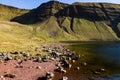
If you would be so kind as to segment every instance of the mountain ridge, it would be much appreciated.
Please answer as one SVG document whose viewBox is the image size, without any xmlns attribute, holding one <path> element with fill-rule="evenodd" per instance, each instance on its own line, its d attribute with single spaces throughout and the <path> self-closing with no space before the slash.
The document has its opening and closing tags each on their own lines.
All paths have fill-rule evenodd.
<svg viewBox="0 0 120 80">
<path fill-rule="evenodd" d="M 53 15 L 58 11 L 62 9 L 64 7 L 68 5 L 69 4 L 65 4 L 57 1 L 49 1 L 49 2 L 41 4 L 41 5 L 34 9 L 30 10 L 30 12 L 25 14 L 24 15 L 13 18 L 11 21 L 18 21 L 19 23 L 28 24 L 32 24 L 36 23 L 40 21 L 42 21 L 48 18 Z M 23 17 L 23 18 L 27 20 L 24 21 L 19 18 Z M 26 21 L 31 21 L 29 22 L 24 22 Z M 28 17 L 31 16 L 33 17 Z"/>
<path fill-rule="evenodd" d="M 13 18 L 11 18 L 11 22 L 18 22 L 22 24 L 29 25 L 34 25 L 35 29 L 35 35 L 42 37 L 38 35 L 42 34 L 42 36 L 46 36 L 48 38 L 52 38 L 50 37 L 57 39 L 59 36 L 60 40 L 119 40 L 120 34 L 120 24 L 119 26 L 120 18 L 120 5 L 116 4 L 106 3 L 80 3 L 78 2 L 71 4 L 62 3 L 57 1 L 50 1 L 45 3 L 44 3 L 37 7 L 38 8 L 33 9 L 26 13 Z M 45 30 L 42 30 L 43 29 Z"/>
</svg>

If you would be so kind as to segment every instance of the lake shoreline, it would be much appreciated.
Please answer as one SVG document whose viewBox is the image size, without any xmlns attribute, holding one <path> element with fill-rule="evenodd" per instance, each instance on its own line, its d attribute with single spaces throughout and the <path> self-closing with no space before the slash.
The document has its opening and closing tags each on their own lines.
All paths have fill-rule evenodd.
<svg viewBox="0 0 120 80">
<path fill-rule="evenodd" d="M 26 71 L 26 73 L 32 71 L 34 74 L 34 71 L 38 70 L 36 71 L 39 71 L 35 74 L 27 76 L 29 77 L 26 76 L 26 80 L 30 80 L 31 79 L 27 79 L 31 76 L 35 76 L 31 78 L 33 79 L 31 80 L 34 80 L 35 78 L 35 80 L 40 77 L 44 77 L 48 71 L 53 72 L 55 74 L 55 78 L 52 79 L 55 80 L 56 80 L 56 78 L 58 79 L 59 77 L 59 79 L 63 77 L 63 76 L 67 76 L 69 79 L 67 80 L 71 80 L 75 78 L 73 78 L 71 77 L 69 72 L 69 68 L 65 68 L 64 71 L 65 69 L 65 73 L 61 73 L 61 71 L 55 72 L 53 71 L 59 67 L 55 65 L 57 64 L 56 63 L 58 64 L 60 59 L 58 57 L 57 59 L 50 57 L 52 58 L 47 60 L 49 61 L 45 62 L 39 62 L 41 63 L 37 62 L 38 63 L 34 62 L 32 62 L 36 59 L 37 59 L 36 57 L 34 58 L 30 60 L 29 60 L 25 58 L 21 58 L 19 62 L 19 59 L 15 60 L 10 60 L 11 63 L 4 61 L 6 62 L 1 62 L 0 65 L 2 70 L 5 70 L 1 72 L 0 73 L 1 78 L 5 78 L 4 76 L 7 72 L 7 74 L 13 72 L 16 72 L 11 74 L 16 75 L 17 75 L 17 73 L 15 69 L 17 68 L 14 66 L 18 66 L 18 69 L 17 70 L 20 71 Z M 46 53 L 50 54 L 50 51 L 53 49 L 57 49 L 59 50 L 55 50 L 58 52 L 65 49 L 69 51 L 67 52 L 71 52 L 71 51 L 75 53 L 76 52 L 70 49 L 65 47 L 65 46 L 69 46 L 71 44 L 67 43 L 49 43 L 47 46 L 43 44 L 43 52 L 48 52 Z M 90 74 L 89 73 L 87 74 L 86 72 L 81 74 L 85 75 L 84 78 L 82 75 L 80 79 L 84 79 L 85 80 L 90 79 L 99 80 L 97 79 L 102 79 L 104 77 L 109 77 L 107 78 L 112 77 L 108 74 L 99 74 L 98 72 L 91 72 L 94 73 L 96 75 L 98 75 L 96 76 L 92 76 L 90 77 L 86 76 Z M 81 70 L 81 69 L 82 66 L 87 68 L 88 66 L 89 68 L 89 64 L 90 63 L 86 62 L 82 61 L 84 62 L 80 62 L 81 67 L 80 68 L 80 72 Z M 72 70 L 74 70 L 76 72 L 78 71 L 79 73 L 79 67 L 77 66 L 73 67 Z M 77 60 L 76 59 L 75 63 L 71 62 L 74 61 L 73 59 L 72 60 L 68 61 L 70 60 L 67 61 L 71 63 L 67 63 L 70 64 L 72 64 L 72 66 L 76 64 Z M 24 61 L 21 63 L 23 64 L 21 69 L 20 67 L 22 66 L 20 65 L 14 65 L 17 64 L 21 61 Z M 9 68 L 8 68 L 12 63 L 12 66 L 11 66 L 13 70 L 12 72 Z M 12 78 L 7 77 L 6 79 L 9 79 L 13 80 L 15 79 L 14 78 L 10 79 Z M 50 67 L 49 66 L 49 69 L 47 65 L 51 65 L 53 67 Z M 21 75 L 22 80 L 23 79 L 24 79 L 25 76 L 22 77 Z M 31 65 L 29 67 L 25 67 L 28 66 L 27 64 Z M 15 80 L 17 80 L 19 78 L 21 77 L 18 77 L 17 79 L 16 77 Z M 99 68 L 98 69 L 104 70 L 104 67 L 103 69 Z M 83 57 L 87 55 L 82 56 L 81 54 L 82 58 Z M 18 52 L 17 56 L 18 54 L 20 55 L 22 54 L 19 54 Z M 40 55 L 38 54 L 37 54 L 38 56 Z M 73 56 L 72 58 L 74 57 L 76 56 Z M 33 65 L 32 65 L 33 63 L 35 64 Z M 41 73 L 39 72 L 40 70 L 41 72 Z M 103 73 L 105 71 L 101 72 Z M 75 80 L 79 79 L 78 78 L 76 79 Z M 38 66 L 33 66 L 36 65 Z M 1 66 L 6 66 L 4 67 Z M 62 75 L 60 76 L 57 75 Z M 24 72 L 20 72 L 22 73 Z M 81 60 L 81 57 L 80 58 Z M 3 68 L 5 69 L 2 69 Z M 6 70 L 8 71 L 5 71 Z M 29 70 L 31 71 L 28 71 Z M 97 76 L 98 76 L 100 76 L 98 77 Z"/>
</svg>

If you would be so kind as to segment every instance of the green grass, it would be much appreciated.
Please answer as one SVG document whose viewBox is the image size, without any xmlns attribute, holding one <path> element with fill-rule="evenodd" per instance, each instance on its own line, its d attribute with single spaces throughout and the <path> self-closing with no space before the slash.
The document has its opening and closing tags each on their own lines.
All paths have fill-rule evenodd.
<svg viewBox="0 0 120 80">
<path fill-rule="evenodd" d="M 104 21 L 97 21 L 93 22 L 95 21 L 91 21 L 81 18 L 74 18 L 73 21 L 74 22 L 72 26 L 73 31 L 72 29 L 71 31 L 71 25 L 70 27 L 71 19 L 70 17 L 65 17 L 67 18 L 63 20 L 63 23 L 61 23 L 61 26 L 64 26 L 67 30 L 69 34 L 75 37 L 74 40 L 82 40 L 86 41 L 87 39 L 87 41 L 92 40 L 117 40 L 118 38 L 116 35 L 116 34 L 112 29 L 111 27 L 107 25 Z"/>
</svg>

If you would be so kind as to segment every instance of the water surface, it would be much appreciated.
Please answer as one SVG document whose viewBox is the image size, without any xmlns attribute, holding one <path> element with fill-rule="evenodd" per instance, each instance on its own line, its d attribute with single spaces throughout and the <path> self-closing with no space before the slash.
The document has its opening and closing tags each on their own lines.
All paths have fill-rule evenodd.
<svg viewBox="0 0 120 80">
<path fill-rule="evenodd" d="M 68 46 L 66 46 L 77 53 L 75 54 L 80 54 L 81 56 L 80 60 L 74 63 L 70 63 L 73 65 L 71 69 L 67 69 L 67 74 L 66 72 L 65 76 L 69 76 L 70 77 L 74 79 L 72 80 L 78 80 L 83 77 L 85 78 L 86 77 L 90 77 L 88 78 L 94 77 L 96 78 L 101 77 L 101 79 L 106 80 L 120 80 L 120 76 L 118 76 L 120 73 L 120 42 L 101 42 L 97 41 L 99 42 L 66 42 L 71 44 Z M 94 71 L 101 69 L 101 68 L 105 69 L 105 72 L 101 72 L 98 76 L 98 74 L 94 74 Z M 78 71 L 75 70 L 76 65 L 77 66 L 80 67 L 80 70 Z M 81 64 L 86 63 L 87 63 L 87 66 L 84 66 Z M 111 77 L 108 77 L 109 76 Z"/>
</svg>

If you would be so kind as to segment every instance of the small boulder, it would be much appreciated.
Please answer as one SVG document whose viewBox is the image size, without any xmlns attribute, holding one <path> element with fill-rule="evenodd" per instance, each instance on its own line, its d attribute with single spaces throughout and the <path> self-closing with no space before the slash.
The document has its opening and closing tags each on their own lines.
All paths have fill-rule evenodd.
<svg viewBox="0 0 120 80">
<path fill-rule="evenodd" d="M 0 56 L 4 56 L 4 53 L 0 52 Z"/>
<path fill-rule="evenodd" d="M 72 59 L 75 60 L 79 60 L 80 56 L 81 55 L 77 55 Z"/>
<path fill-rule="evenodd" d="M 102 74 L 98 71 L 93 71 L 94 74 L 98 75 Z"/>
<path fill-rule="evenodd" d="M 106 69 L 102 68 L 98 70 L 101 72 L 105 72 L 105 70 Z"/>
<path fill-rule="evenodd" d="M 30 55 L 27 53 L 23 53 L 24 58 L 25 57 L 29 57 Z"/>
<path fill-rule="evenodd" d="M 54 78 L 54 73 L 52 72 L 47 72 L 46 75 L 46 80 L 52 80 L 53 76 Z"/>
<path fill-rule="evenodd" d="M 57 67 L 61 67 L 62 66 L 61 63 L 57 63 L 56 65 Z"/>
<path fill-rule="evenodd" d="M 14 59 L 9 55 L 5 55 L 4 58 L 5 62 L 6 61 Z"/>
<path fill-rule="evenodd" d="M 13 78 L 15 77 L 15 75 L 10 73 L 9 74 L 5 74 L 4 77 Z"/>
<path fill-rule="evenodd" d="M 41 69 L 41 66 L 37 66 L 36 69 Z"/>
<path fill-rule="evenodd" d="M 75 60 L 72 60 L 73 63 L 75 63 Z"/>
<path fill-rule="evenodd" d="M 64 69 L 60 72 L 64 73 L 68 72 Z"/>
<path fill-rule="evenodd" d="M 42 62 L 42 61 L 41 57 L 38 57 L 34 59 L 33 62 Z"/>
<path fill-rule="evenodd" d="M 62 79 L 59 80 L 68 80 L 68 77 L 64 76 L 63 75 Z"/>
<path fill-rule="evenodd" d="M 87 63 L 85 62 L 82 63 L 83 66 L 87 66 Z"/>
<path fill-rule="evenodd" d="M 17 62 L 20 66 L 23 62 L 23 60 L 20 60 Z"/>
<path fill-rule="evenodd" d="M 2 75 L 1 74 L 0 79 L 3 79 L 5 77 Z"/>
<path fill-rule="evenodd" d="M 62 67 L 58 67 L 55 71 L 62 73 L 66 73 L 66 70 Z"/>
<path fill-rule="evenodd" d="M 15 51 L 17 52 L 10 53 L 13 54 L 19 54 L 19 52 Z"/>
<path fill-rule="evenodd" d="M 80 67 L 76 67 L 75 70 L 80 70 Z"/>
</svg>

